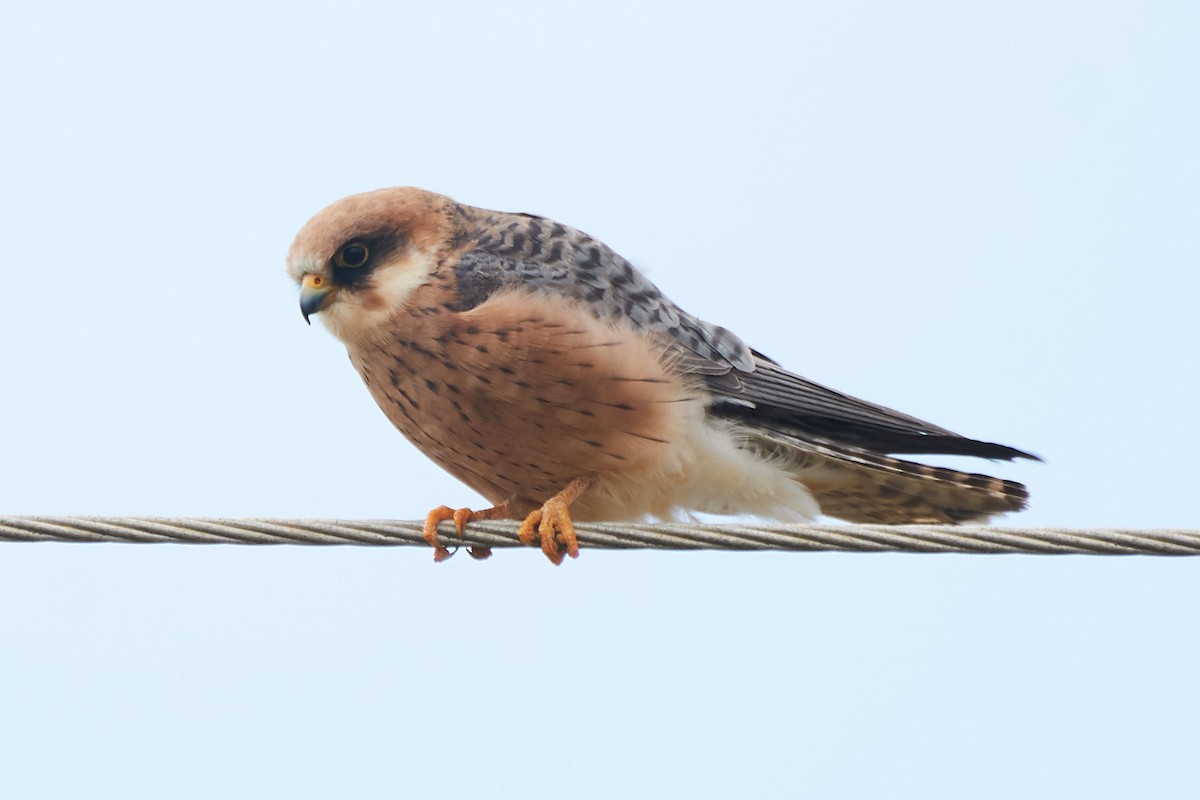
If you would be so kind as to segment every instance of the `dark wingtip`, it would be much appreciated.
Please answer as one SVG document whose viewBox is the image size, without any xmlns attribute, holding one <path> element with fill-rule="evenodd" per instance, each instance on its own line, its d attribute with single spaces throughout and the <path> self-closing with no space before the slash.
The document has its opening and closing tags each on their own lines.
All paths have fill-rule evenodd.
<svg viewBox="0 0 1200 800">
<path fill-rule="evenodd" d="M 927 435 L 906 436 L 901 435 L 889 437 L 876 443 L 878 449 L 891 454 L 932 454 L 968 456 L 996 460 L 1012 461 L 1018 459 L 1026 459 L 1039 462 L 1045 461 L 1040 456 L 1005 445 L 955 436 Z"/>
<path fill-rule="evenodd" d="M 993 458 L 997 461 L 1015 461 L 1019 458 L 1027 458 L 1031 461 L 1044 462 L 1045 458 L 1006 445 L 999 445 L 992 441 L 979 441 L 972 439 L 960 439 L 962 455 L 967 456 L 977 456 L 981 458 Z M 950 453 L 949 449 L 937 452 Z"/>
<path fill-rule="evenodd" d="M 989 447 L 995 447 L 996 451 L 1001 453 L 1001 455 L 995 456 L 984 456 L 984 458 L 1001 458 L 1005 461 L 1014 461 L 1019 458 L 1027 458 L 1035 462 L 1045 463 L 1045 458 L 1006 445 L 998 445 L 989 441 L 985 441 L 985 445 Z"/>
</svg>

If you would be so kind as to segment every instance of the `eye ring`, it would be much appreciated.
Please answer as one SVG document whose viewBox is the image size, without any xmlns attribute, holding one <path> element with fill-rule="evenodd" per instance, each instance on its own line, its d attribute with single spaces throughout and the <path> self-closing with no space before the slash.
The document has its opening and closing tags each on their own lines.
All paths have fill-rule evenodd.
<svg viewBox="0 0 1200 800">
<path fill-rule="evenodd" d="M 365 265 L 369 259 L 370 253 L 368 246 L 360 242 L 351 242 L 342 246 L 334 256 L 334 264 L 339 267 L 346 268 L 359 268 Z"/>
</svg>

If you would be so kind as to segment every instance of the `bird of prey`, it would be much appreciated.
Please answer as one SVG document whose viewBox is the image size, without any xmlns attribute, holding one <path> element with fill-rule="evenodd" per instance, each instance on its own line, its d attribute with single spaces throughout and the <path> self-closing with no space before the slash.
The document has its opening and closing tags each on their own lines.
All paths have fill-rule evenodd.
<svg viewBox="0 0 1200 800">
<path fill-rule="evenodd" d="M 287 255 L 287 271 L 299 285 L 303 317 L 317 314 L 347 348 L 350 359 L 387 418 L 426 455 L 495 505 L 480 511 L 439 506 L 426 517 L 424 532 L 439 561 L 450 555 L 435 530 L 439 522 L 452 518 L 460 533 L 469 519 L 521 518 L 520 541 L 535 544 L 556 564 L 579 553 L 572 520 L 670 519 L 691 511 L 807 521 L 822 513 L 856 523 L 962 523 L 1024 508 L 1028 494 L 1020 483 L 902 460 L 896 454 L 951 454 L 1006 460 L 1037 457 L 1012 447 L 974 440 L 908 415 L 840 393 L 794 374 L 744 343 L 735 334 L 679 309 L 624 257 L 580 231 L 541 216 L 483 210 L 417 188 L 391 188 L 345 197 L 321 211 L 301 228 Z"/>
</svg>

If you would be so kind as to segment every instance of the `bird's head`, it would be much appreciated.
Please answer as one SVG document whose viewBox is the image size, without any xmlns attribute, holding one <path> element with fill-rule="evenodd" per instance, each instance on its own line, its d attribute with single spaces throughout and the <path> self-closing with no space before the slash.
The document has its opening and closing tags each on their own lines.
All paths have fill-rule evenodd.
<svg viewBox="0 0 1200 800">
<path fill-rule="evenodd" d="M 317 312 L 331 332 L 346 343 L 362 342 L 406 304 L 415 290 L 428 281 L 443 256 L 461 236 L 458 206 L 443 196 L 412 188 L 394 188 L 354 195 L 335 202 L 310 219 L 298 233 L 287 255 L 287 272 L 300 286 L 300 309 L 306 321 Z"/>
</svg>

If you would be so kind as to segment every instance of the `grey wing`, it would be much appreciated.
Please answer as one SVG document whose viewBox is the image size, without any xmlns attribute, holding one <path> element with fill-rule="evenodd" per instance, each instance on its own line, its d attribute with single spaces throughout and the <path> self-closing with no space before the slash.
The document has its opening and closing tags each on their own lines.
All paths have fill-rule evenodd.
<svg viewBox="0 0 1200 800">
<path fill-rule="evenodd" d="M 831 440 L 880 453 L 933 454 L 963 455 L 1006 460 L 1021 458 L 1040 460 L 1037 456 L 1008 446 L 969 438 L 903 413 L 833 390 L 788 371 L 755 352 L 754 371 L 737 373 L 739 388 L 732 390 L 725 385 L 710 385 L 715 401 L 711 410 L 716 415 L 746 422 L 765 429 Z"/>
<path fill-rule="evenodd" d="M 663 334 L 668 341 L 679 347 L 688 371 L 718 379 L 735 371 L 753 371 L 754 358 L 749 348 L 733 333 L 687 314 L 667 299 L 656 287 L 624 258 L 599 241 L 578 230 L 539 216 L 479 211 L 481 225 L 475 249 L 464 253 L 454 267 L 463 305 L 475 306 L 496 290 L 511 286 L 540 288 L 584 302 L 599 318 L 618 319 L 634 324 L 635 328 Z"/>
<path fill-rule="evenodd" d="M 678 351 L 681 368 L 703 379 L 713 396 L 712 413 L 769 430 L 822 437 L 882 453 L 943 453 L 1006 459 L 1035 456 L 1007 446 L 974 440 L 905 414 L 836 391 L 789 372 L 747 346 L 734 333 L 693 316 L 678 308 L 629 262 L 601 242 L 580 231 L 542 217 L 477 210 L 479 231 L 475 249 L 462 254 L 455 269 L 463 305 L 474 307 L 500 288 L 511 286 L 537 287 L 578 299 L 602 318 L 620 319 L 659 334 Z"/>
</svg>

